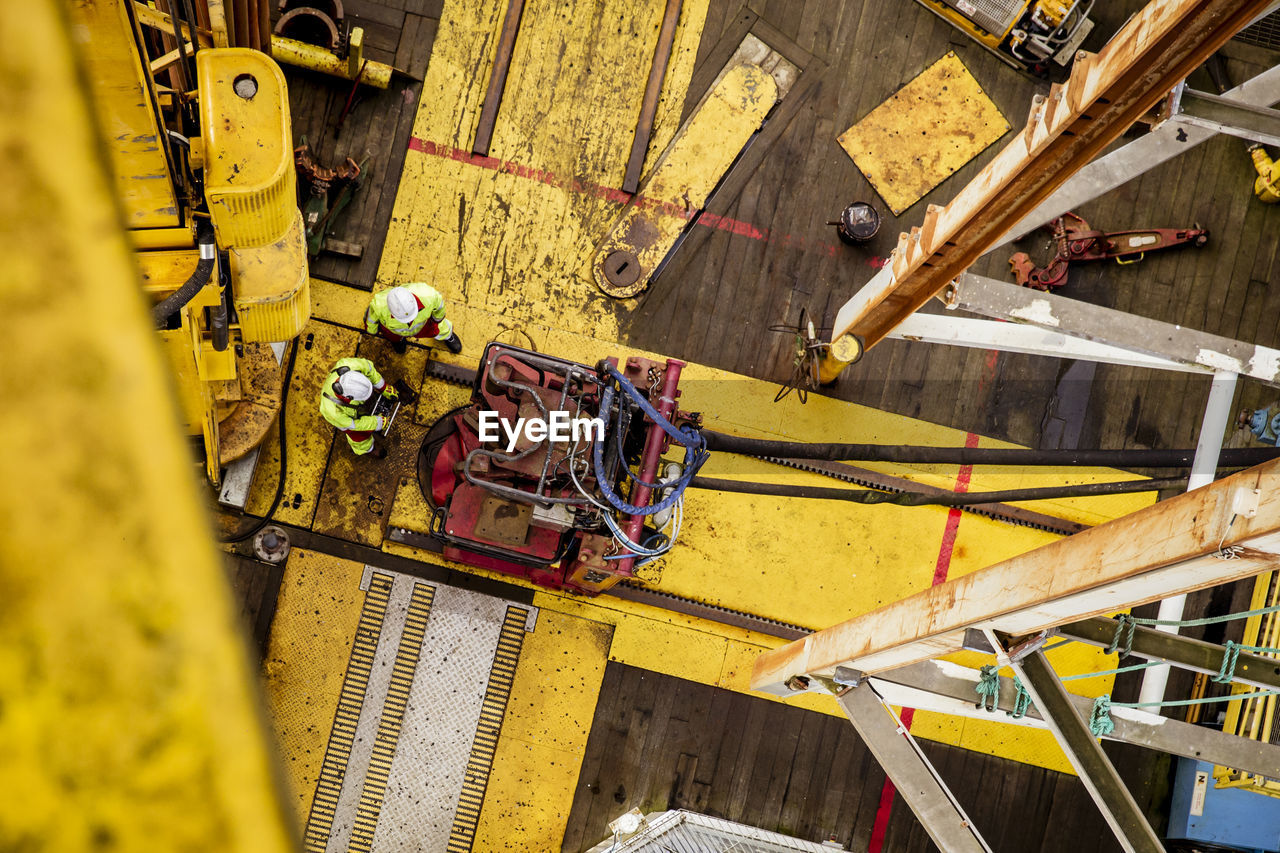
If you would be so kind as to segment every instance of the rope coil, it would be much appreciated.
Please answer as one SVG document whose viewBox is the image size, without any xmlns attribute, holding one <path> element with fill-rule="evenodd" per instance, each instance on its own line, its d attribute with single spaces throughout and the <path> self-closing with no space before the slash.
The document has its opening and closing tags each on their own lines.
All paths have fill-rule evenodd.
<svg viewBox="0 0 1280 853">
<path fill-rule="evenodd" d="M 1019 719 L 1025 716 L 1031 705 L 1031 697 L 1029 693 L 1025 688 L 1020 679 L 1014 678 L 1014 684 L 1016 691 L 1014 702 L 1014 708 L 1005 714 L 1014 719 Z"/>
<path fill-rule="evenodd" d="M 1233 681 L 1239 653 L 1243 647 L 1233 641 L 1227 640 L 1224 645 L 1223 661 L 1218 674 L 1211 677 L 1211 681 L 1218 684 L 1229 683 Z"/>
<path fill-rule="evenodd" d="M 1111 709 L 1112 705 L 1110 694 L 1105 694 L 1095 699 L 1089 721 L 1090 730 L 1095 737 L 1104 737 L 1110 735 L 1114 730 L 1114 723 L 1111 718 Z"/>
<path fill-rule="evenodd" d="M 1138 620 L 1128 614 L 1120 614 L 1116 619 L 1116 629 L 1112 640 L 1105 650 L 1105 654 L 1112 654 L 1119 650 L 1122 657 L 1131 654 L 1135 628 Z"/>
<path fill-rule="evenodd" d="M 985 665 L 980 668 L 980 679 L 975 689 L 979 696 L 979 700 L 974 707 L 990 712 L 994 712 L 998 706 L 999 686 L 998 667 L 991 665 Z"/>
</svg>

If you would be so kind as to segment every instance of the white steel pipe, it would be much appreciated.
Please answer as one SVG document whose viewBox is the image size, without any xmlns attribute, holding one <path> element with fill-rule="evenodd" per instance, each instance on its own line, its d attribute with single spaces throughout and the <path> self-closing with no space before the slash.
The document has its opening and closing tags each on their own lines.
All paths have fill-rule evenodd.
<svg viewBox="0 0 1280 853">
<path fill-rule="evenodd" d="M 1189 477 L 1187 491 L 1213 483 L 1223 438 L 1230 418 L 1238 374 L 1222 372 L 1215 373 L 1212 380 L 1193 463 Z M 1170 667 L 1163 665 L 1145 670 L 1138 702 L 1143 703 L 1164 701 Z M 1162 621 L 1182 620 L 1187 595 L 1181 594 L 1161 601 L 1157 616 Z M 1156 626 L 1158 630 L 1177 634 L 1176 626 Z"/>
</svg>

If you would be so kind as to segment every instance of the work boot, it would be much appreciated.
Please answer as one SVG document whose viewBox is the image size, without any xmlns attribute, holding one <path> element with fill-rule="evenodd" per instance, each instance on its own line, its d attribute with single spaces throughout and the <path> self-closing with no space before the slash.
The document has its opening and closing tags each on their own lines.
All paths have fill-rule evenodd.
<svg viewBox="0 0 1280 853">
<path fill-rule="evenodd" d="M 407 353 L 407 341 L 403 340 L 391 342 L 391 347 L 396 354 L 403 355 Z"/>
<path fill-rule="evenodd" d="M 462 344 L 457 334 L 453 332 L 448 339 L 443 342 L 451 353 L 456 354 L 460 353 L 462 349 Z"/>
<path fill-rule="evenodd" d="M 374 459 L 385 459 L 387 455 L 387 449 L 384 442 L 375 437 L 373 447 L 367 455 Z"/>
<path fill-rule="evenodd" d="M 418 394 L 412 390 L 405 380 L 396 380 L 393 384 L 402 405 L 407 406 L 413 404 L 418 397 Z"/>
</svg>

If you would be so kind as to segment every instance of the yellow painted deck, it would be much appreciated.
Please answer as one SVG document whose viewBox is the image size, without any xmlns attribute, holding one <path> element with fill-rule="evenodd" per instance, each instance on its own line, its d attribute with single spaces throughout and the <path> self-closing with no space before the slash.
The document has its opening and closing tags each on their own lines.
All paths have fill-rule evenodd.
<svg viewBox="0 0 1280 853">
<path fill-rule="evenodd" d="M 359 585 L 364 565 L 322 554 L 297 549 L 290 555 L 278 601 L 263 673 L 269 709 L 281 747 L 299 826 L 305 825 L 326 748 L 363 601 Z"/>
<path fill-rule="evenodd" d="M 652 173 L 606 237 L 594 259 L 593 272 L 597 285 L 612 297 L 634 297 L 647 287 L 649 279 L 688 225 L 692 212 L 702 209 L 711 192 L 763 122 L 780 95 L 775 79 L 759 65 L 745 62 L 732 68 L 699 106 L 655 166 Z"/>
<path fill-rule="evenodd" d="M 377 280 L 379 288 L 421 279 L 440 289 L 465 348 L 458 357 L 436 348 L 430 357 L 473 367 L 487 341 L 498 339 L 588 364 L 606 356 L 650 355 L 620 344 L 619 320 L 635 306 L 603 296 L 593 281 L 592 260 L 627 201 L 618 191 L 651 46 L 663 5 L 660 1 L 584 0 L 527 6 L 488 159 L 468 154 L 505 1 L 450 0 L 441 19 L 408 154 Z M 754 496 L 690 492 L 681 543 L 645 580 L 659 590 L 807 627 L 824 627 L 928 587 L 942 564 L 952 578 L 1048 542 L 1053 535 L 967 514 L 948 525 L 950 509 L 830 505 Z M 612 598 L 587 599 L 535 589 L 538 628 L 526 637 L 477 832 L 475 850 L 557 849 L 568 815 L 605 664 L 609 660 L 745 693 L 753 657 L 781 640 Z M 372 350 L 379 368 L 422 387 L 416 409 L 395 428 L 418 438 L 438 417 L 467 400 L 468 390 L 422 381 L 423 350 L 400 356 L 358 334 L 368 293 L 321 280 L 312 280 L 313 315 L 298 362 L 288 413 L 291 446 L 282 520 L 407 557 L 533 588 L 508 575 L 444 563 L 438 556 L 383 539 L 387 524 L 426 533 L 429 515 L 410 465 L 396 483 L 379 485 L 389 503 L 376 519 L 350 509 L 367 499 L 366 464 L 332 444 L 315 411 L 313 388 L 334 358 Z M 303 553 L 292 557 L 273 631 L 271 661 L 321 623 L 331 627 L 306 651 L 306 662 L 268 663 L 268 684 L 300 798 L 314 785 L 359 610 L 359 595 L 329 595 L 329 583 L 349 583 L 355 565 Z M 828 398 L 773 403 L 775 385 L 691 363 L 683 373 L 681 408 L 705 412 L 708 427 L 742 434 L 802 440 L 964 445 L 966 433 Z M 912 728 L 920 737 L 1071 772 L 1049 733 L 919 712 Z M 675 133 L 708 3 L 686 0 L 650 148 L 648 171 Z M 1018 472 L 973 470 L 970 491 L 1128 477 L 1109 470 Z M 1149 495 L 1038 502 L 1035 509 L 1093 525 L 1151 503 Z M 819 476 L 719 455 L 706 468 L 707 475 L 830 485 Z M 960 473 L 956 466 L 869 466 L 930 485 L 953 488 Z M 1060 672 L 1107 670 L 1112 661 L 1092 650 L 1069 648 L 1052 653 Z M 988 115 L 981 120 L 990 138 L 929 167 L 936 184 L 1007 129 Z M 249 511 L 265 509 L 275 483 L 274 437 L 269 439 Z M 598 42 L 568 35 L 565 20 L 617 21 L 597 28 Z M 840 716 L 832 698 L 806 694 L 796 704 Z M 1106 677 L 1072 684 L 1094 696 L 1110 688 Z M 591 74 L 590 59 L 606 55 L 614 74 Z"/>
<path fill-rule="evenodd" d="M 811 628 L 828 625 L 923 589 L 933 581 L 950 511 L 944 508 L 813 504 L 801 500 L 692 491 L 686 502 L 686 520 L 680 546 L 646 579 L 659 590 Z M 710 428 L 799 440 L 831 440 L 963 445 L 966 434 L 887 413 L 817 397 L 804 407 L 791 398 L 775 405 L 770 384 L 691 364 L 683 373 L 681 406 L 705 412 Z M 745 693 L 753 654 L 780 643 L 772 638 L 663 612 L 605 596 L 588 600 L 537 590 L 537 606 L 614 626 L 609 659 Z M 923 737 L 1069 772 L 1067 763 L 1047 733 L 920 712 L 913 728 Z M 612 342 L 536 324 L 521 324 L 519 339 L 510 338 L 508 317 L 453 304 L 448 310 L 466 340 L 486 341 L 498 336 L 533 344 L 540 350 L 591 364 L 605 355 L 647 355 Z M 948 572 L 953 578 L 1051 541 L 1055 535 L 965 514 L 956 528 Z M 1148 495 L 1038 502 L 1038 509 L 1088 523 L 1099 523 L 1150 503 Z M 366 293 L 314 280 L 316 323 L 357 324 L 368 298 Z M 706 473 L 784 482 L 830 484 L 823 477 L 754 461 L 714 455 Z M 426 533 L 429 514 L 416 480 L 403 479 L 388 516 L 390 525 Z M 417 406 L 417 420 L 426 425 L 467 399 L 467 389 L 426 384 Z M 954 466 L 896 467 L 876 466 L 930 485 L 953 488 L 959 470 Z M 1055 651 L 1055 661 L 1067 673 L 1107 669 L 1109 659 L 1085 648 Z M 973 471 L 971 491 L 996 489 L 1055 475 Z M 439 556 L 385 540 L 385 551 L 443 565 Z M 1073 683 L 1073 689 L 1099 694 L 1110 688 L 1110 679 Z M 802 697 L 813 708 L 838 715 L 834 702 L 821 697 Z M 518 584 L 522 581 L 497 572 L 456 566 L 470 572 Z M 467 364 L 468 350 L 458 357 L 436 349 L 433 358 Z M 1076 473 L 1082 480 L 1115 478 L 1117 472 Z"/>
<path fill-rule="evenodd" d="M 477 830 L 474 851 L 555 850 L 563 835 L 590 729 L 597 695 L 609 652 L 611 632 L 609 624 L 551 611 L 540 612 L 536 629 L 525 637 Z"/>
</svg>

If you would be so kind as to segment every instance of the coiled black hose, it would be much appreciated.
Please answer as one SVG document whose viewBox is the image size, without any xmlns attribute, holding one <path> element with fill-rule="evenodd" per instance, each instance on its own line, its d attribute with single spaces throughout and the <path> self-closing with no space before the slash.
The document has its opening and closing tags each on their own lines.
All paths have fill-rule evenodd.
<svg viewBox="0 0 1280 853">
<path fill-rule="evenodd" d="M 844 443 L 807 443 L 748 438 L 719 433 L 704 428 L 701 432 L 708 450 L 752 456 L 835 461 L 878 461 L 899 463 L 1020 466 L 1075 466 L 1161 468 L 1177 468 L 1191 466 L 1195 453 L 1192 449 L 1168 450 L 1146 449 L 1115 450 L 1105 449 L 1048 449 L 943 447 Z M 1218 468 L 1239 468 L 1257 465 L 1280 456 L 1280 448 L 1264 447 L 1222 448 L 1218 461 Z"/>
<path fill-rule="evenodd" d="M 172 294 L 153 307 L 153 320 L 158 328 L 166 328 L 170 318 L 190 301 L 210 280 L 216 257 L 216 249 L 213 227 L 208 221 L 199 218 L 196 222 L 197 240 L 200 253 L 200 260 L 189 278 Z"/>
</svg>

